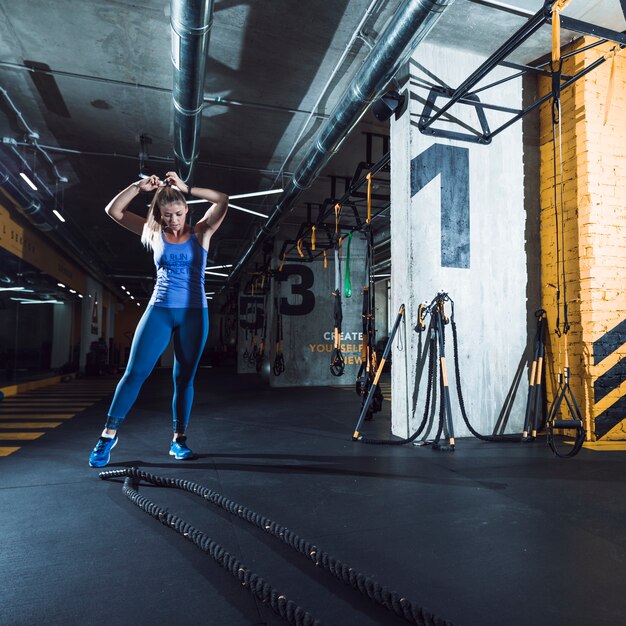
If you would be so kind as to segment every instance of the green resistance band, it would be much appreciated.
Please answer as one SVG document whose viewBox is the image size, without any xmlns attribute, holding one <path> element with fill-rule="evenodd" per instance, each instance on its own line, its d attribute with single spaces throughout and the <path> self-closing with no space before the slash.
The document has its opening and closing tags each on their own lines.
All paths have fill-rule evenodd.
<svg viewBox="0 0 626 626">
<path fill-rule="evenodd" d="M 351 285 L 350 272 L 350 248 L 352 236 L 352 231 L 348 235 L 348 239 L 346 259 L 346 264 L 344 284 L 344 297 L 351 297 L 352 293 Z"/>
</svg>

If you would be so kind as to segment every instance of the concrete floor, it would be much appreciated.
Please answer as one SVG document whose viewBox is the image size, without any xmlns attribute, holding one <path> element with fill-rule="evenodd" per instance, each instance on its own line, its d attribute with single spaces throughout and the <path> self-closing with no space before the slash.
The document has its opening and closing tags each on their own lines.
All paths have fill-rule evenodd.
<svg viewBox="0 0 626 626">
<path fill-rule="evenodd" d="M 344 562 L 454 624 L 508 626 L 613 625 L 626 623 L 626 527 L 625 452 L 584 450 L 572 460 L 558 460 L 542 440 L 530 445 L 482 443 L 474 439 L 459 439 L 455 453 L 434 452 L 430 447 L 367 445 L 350 440 L 360 409 L 353 387 L 269 389 L 256 374 L 238 376 L 225 369 L 201 369 L 188 440 L 199 458 L 184 463 L 168 457 L 170 384 L 168 371 L 156 371 L 146 384 L 122 431 L 109 468 L 136 466 L 154 474 L 190 479 L 273 519 Z M 135 507 L 122 493 L 121 482 L 102 482 L 86 462 L 101 428 L 115 379 L 97 379 L 68 382 L 0 402 L 0 421 L 51 421 L 53 415 L 74 414 L 35 440 L 0 442 L 21 448 L 0 459 L 0 625 L 137 624 L 166 623 L 242 626 L 285 623 L 202 551 Z M 199 528 L 277 589 L 325 624 L 358 625 L 406 623 L 263 532 L 188 493 L 142 485 L 139 492 Z M 364 425 L 362 432 L 385 437 L 389 422 L 387 413 Z M 87 397 L 96 404 L 80 407 Z M 4 433 L 21 430 L 0 426 Z"/>
</svg>

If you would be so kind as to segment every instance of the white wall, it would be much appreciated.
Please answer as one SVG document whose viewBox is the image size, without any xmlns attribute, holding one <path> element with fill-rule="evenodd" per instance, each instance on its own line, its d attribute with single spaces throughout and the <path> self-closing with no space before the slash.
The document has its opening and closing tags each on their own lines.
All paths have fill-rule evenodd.
<svg viewBox="0 0 626 626">
<path fill-rule="evenodd" d="M 408 109 L 399 119 L 391 121 L 392 187 L 391 234 L 392 238 L 392 304 L 396 311 L 402 302 L 407 306 L 408 328 L 414 328 L 419 302 L 431 301 L 439 290 L 446 290 L 454 301 L 459 338 L 462 386 L 468 415 L 474 428 L 485 435 L 491 433 L 527 343 L 526 324 L 526 291 L 527 277 L 524 238 L 525 226 L 521 123 L 514 124 L 486 145 L 424 135 L 416 128 L 428 90 L 423 85 L 439 81 L 450 87 L 458 86 L 484 59 L 465 52 L 422 44 L 417 49 L 410 64 L 410 80 L 406 87 L 413 93 Z M 414 431 L 423 416 L 423 393 L 407 428 L 407 394 L 412 395 L 416 365 L 418 337 L 411 329 L 408 375 L 404 368 L 404 355 L 394 346 L 392 377 L 392 431 L 400 437 Z M 484 101 L 514 108 L 521 108 L 521 81 L 516 79 L 479 95 Z M 445 335 L 454 429 L 456 437 L 471 436 L 461 418 L 456 395 L 450 326 Z M 506 432 L 521 432 L 525 402 L 524 379 Z M 457 105 L 449 113 L 479 129 L 475 108 Z M 511 117 L 507 114 L 490 111 L 486 114 L 492 129 Z M 489 82 L 510 74 L 512 70 L 498 70 L 489 75 Z M 450 222 L 442 228 L 442 201 L 447 208 L 443 215 Z M 458 126 L 446 125 L 446 129 L 467 132 Z M 463 215 L 464 203 L 468 203 L 469 215 Z"/>
</svg>

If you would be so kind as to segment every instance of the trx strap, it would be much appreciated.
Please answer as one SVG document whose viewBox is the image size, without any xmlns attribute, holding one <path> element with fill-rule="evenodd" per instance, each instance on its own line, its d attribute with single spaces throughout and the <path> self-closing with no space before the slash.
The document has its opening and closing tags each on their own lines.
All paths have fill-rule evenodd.
<svg viewBox="0 0 626 626">
<path fill-rule="evenodd" d="M 365 277 L 362 295 L 362 335 L 361 364 L 357 376 L 355 387 L 357 394 L 361 396 L 361 407 L 365 403 L 377 369 L 375 345 L 375 332 L 373 298 L 374 291 L 371 271 L 371 264 L 373 248 L 371 244 L 371 230 L 366 226 L 364 232 L 366 240 L 365 269 Z M 370 404 L 366 419 L 371 420 L 374 414 L 382 409 L 384 397 L 379 386 L 375 386 L 373 400 Z"/>
<path fill-rule="evenodd" d="M 346 262 L 344 284 L 344 295 L 346 298 L 351 297 L 352 293 L 351 285 L 350 268 L 350 254 L 351 242 L 353 233 L 351 231 L 348 235 L 348 239 L 346 255 Z"/>
<path fill-rule="evenodd" d="M 341 275 L 340 256 L 339 249 L 340 245 L 339 226 L 339 217 L 341 205 L 335 204 L 335 223 L 336 227 L 335 232 L 334 250 L 335 272 L 335 288 L 332 294 L 334 298 L 334 305 L 333 310 L 334 319 L 333 348 L 330 361 L 330 371 L 333 376 L 339 376 L 343 375 L 345 368 L 345 364 L 341 349 L 341 327 L 343 315 L 342 314 L 341 291 Z"/>
<path fill-rule="evenodd" d="M 263 320 L 262 333 L 259 344 L 259 348 L 256 355 L 255 366 L 256 371 L 259 372 L 261 371 L 265 354 L 266 343 L 267 333 L 267 312 L 266 299 L 264 299 L 263 314 Z"/>
<path fill-rule="evenodd" d="M 297 626 L 320 626 L 313 616 L 278 592 L 266 581 L 251 571 L 247 566 L 204 533 L 168 510 L 158 505 L 139 493 L 139 488 L 141 481 L 160 487 L 179 489 L 190 493 L 238 518 L 247 522 L 261 531 L 272 536 L 303 556 L 317 567 L 331 574 L 338 580 L 359 592 L 370 600 L 410 623 L 420 626 L 453 626 L 450 622 L 435 615 L 406 598 L 382 585 L 372 578 L 334 557 L 317 545 L 312 544 L 286 527 L 210 489 L 192 481 L 157 476 L 135 468 L 101 471 L 99 477 L 103 480 L 125 479 L 121 491 L 133 504 L 198 547 L 239 581 L 242 586 L 286 621 Z"/>
<path fill-rule="evenodd" d="M 366 223 L 370 225 L 371 219 L 371 214 L 372 204 L 371 200 L 372 192 L 372 173 L 368 172 L 366 176 L 367 182 L 367 214 Z"/>
<path fill-rule="evenodd" d="M 273 372 L 275 376 L 280 376 L 285 370 L 285 365 L 283 351 L 283 328 L 282 315 L 280 311 L 280 306 L 279 299 L 275 297 L 276 325 L 275 352 L 275 357 L 273 367 Z"/>
<path fill-rule="evenodd" d="M 353 440 L 360 440 L 360 429 L 368 414 L 378 388 L 378 383 L 390 351 L 396 333 L 400 323 L 404 317 L 405 311 L 405 306 L 403 303 L 400 308 L 384 350 L 375 375 L 367 393 L 365 400 L 362 405 L 362 407 L 353 436 Z"/>
<path fill-rule="evenodd" d="M 311 250 L 314 251 L 316 250 L 316 226 L 312 224 L 311 231 Z"/>
<path fill-rule="evenodd" d="M 554 454 L 561 458 L 570 458 L 576 455 L 581 449 L 586 438 L 586 433 L 580 408 L 570 387 L 569 382 L 570 374 L 567 351 L 567 334 L 564 334 L 565 350 L 565 364 L 564 371 L 559 373 L 558 380 L 559 386 L 547 415 L 547 441 Z M 560 451 L 555 439 L 555 429 L 561 429 L 574 430 L 575 436 L 572 448 L 566 453 Z M 557 419 L 558 412 L 564 399 L 572 419 Z"/>
<path fill-rule="evenodd" d="M 580 409 L 569 384 L 570 374 L 567 336 L 570 328 L 568 315 L 567 282 L 565 267 L 565 223 L 562 136 L 560 92 L 560 74 L 562 62 L 560 55 L 560 25 L 559 12 L 570 0 L 559 0 L 552 8 L 552 65 L 553 76 L 552 85 L 552 126 L 554 191 L 553 198 L 555 214 L 556 254 L 556 271 L 557 275 L 556 296 L 557 319 L 555 332 L 558 336 L 559 352 L 559 363 L 558 386 L 546 418 L 547 425 L 548 443 L 552 451 L 561 458 L 570 458 L 579 452 L 586 438 L 586 433 Z M 567 453 L 560 453 L 555 443 L 555 429 L 566 429 L 575 431 L 574 445 Z M 564 400 L 572 419 L 557 419 L 558 412 Z M 561 281 L 563 292 L 563 323 L 561 327 L 560 319 Z M 561 370 L 561 339 L 564 347 L 564 366 Z M 555 72 L 556 62 L 559 70 Z"/>
</svg>

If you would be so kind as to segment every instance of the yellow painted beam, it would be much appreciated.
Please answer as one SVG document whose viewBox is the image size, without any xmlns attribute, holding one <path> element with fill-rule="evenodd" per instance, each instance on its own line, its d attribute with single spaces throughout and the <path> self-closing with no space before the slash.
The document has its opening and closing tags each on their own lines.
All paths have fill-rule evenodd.
<svg viewBox="0 0 626 626">
<path fill-rule="evenodd" d="M 46 422 L 42 421 L 34 422 L 11 422 L 0 419 L 0 429 L 4 429 L 6 428 L 10 429 L 15 428 L 15 429 L 24 428 L 28 429 L 31 428 L 35 429 L 38 428 L 56 428 L 64 422 Z"/>
<path fill-rule="evenodd" d="M 1 457 L 7 456 L 17 451 L 21 448 L 19 447 L 0 446 L 0 457 Z"/>
<path fill-rule="evenodd" d="M 37 439 L 46 433 L 44 432 L 4 432 L 0 431 L 0 441 L 17 440 L 33 440 Z"/>
</svg>

